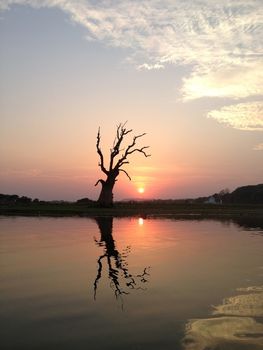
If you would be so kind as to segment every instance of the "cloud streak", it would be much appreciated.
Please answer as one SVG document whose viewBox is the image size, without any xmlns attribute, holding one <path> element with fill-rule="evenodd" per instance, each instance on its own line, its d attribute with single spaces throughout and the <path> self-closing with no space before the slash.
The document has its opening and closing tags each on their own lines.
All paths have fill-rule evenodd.
<svg viewBox="0 0 263 350">
<path fill-rule="evenodd" d="M 72 21 L 81 25 L 87 29 L 87 40 L 97 40 L 109 46 L 128 49 L 138 70 L 144 70 L 163 69 L 167 64 L 189 66 L 189 73 L 184 77 L 181 91 L 182 100 L 186 101 L 206 97 L 213 97 L 237 99 L 250 98 L 257 98 L 263 94 L 263 66 L 262 62 L 263 52 L 263 33 L 261 0 L 223 0 L 219 2 L 214 0 L 187 0 L 183 1 L 179 0 L 102 0 L 98 1 L 86 0 L 1 0 L 0 9 L 8 9 L 12 4 L 29 5 L 36 8 L 45 7 L 56 7 L 68 14 Z M 253 103 L 226 107 L 220 111 L 213 111 L 208 115 L 217 120 L 242 130 L 262 130 L 262 121 L 260 116 L 255 114 L 257 107 Z M 242 117 L 238 122 L 237 111 L 244 113 Z M 250 116 L 246 106 L 252 107 Z"/>
<path fill-rule="evenodd" d="M 261 144 L 256 144 L 258 145 L 254 146 L 253 150 L 259 151 L 263 151 L 263 143 L 259 143 Z"/>
<path fill-rule="evenodd" d="M 242 103 L 234 105 L 226 106 L 218 110 L 213 110 L 208 113 L 208 117 L 216 120 L 220 123 L 222 123 L 232 127 L 236 129 L 248 131 L 263 131 L 263 102 L 253 102 L 249 103 Z"/>
</svg>

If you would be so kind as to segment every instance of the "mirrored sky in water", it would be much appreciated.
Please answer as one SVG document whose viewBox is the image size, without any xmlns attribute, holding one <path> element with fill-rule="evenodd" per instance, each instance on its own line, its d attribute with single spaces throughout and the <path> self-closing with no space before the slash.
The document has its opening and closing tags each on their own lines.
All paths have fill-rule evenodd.
<svg viewBox="0 0 263 350">
<path fill-rule="evenodd" d="M 77 218 L 10 218 L 2 217 L 0 221 L 1 287 L 1 331 L 5 349 L 70 349 L 74 348 L 85 349 L 89 346 L 93 349 L 192 349 L 196 350 L 213 349 L 261 349 L 263 345 L 263 331 L 262 327 L 263 305 L 262 284 L 263 276 L 263 236 L 260 230 L 249 230 L 233 223 L 208 220 L 198 221 L 194 220 L 128 219 L 99 218 L 95 219 Z"/>
</svg>

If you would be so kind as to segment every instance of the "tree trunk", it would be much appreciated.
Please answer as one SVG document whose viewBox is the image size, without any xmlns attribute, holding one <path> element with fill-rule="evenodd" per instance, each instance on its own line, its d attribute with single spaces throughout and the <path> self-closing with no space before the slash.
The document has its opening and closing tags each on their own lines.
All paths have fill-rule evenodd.
<svg viewBox="0 0 263 350">
<path fill-rule="evenodd" d="M 98 199 L 98 202 L 101 207 L 112 207 L 113 205 L 113 188 L 116 181 L 116 177 L 118 176 L 119 172 L 120 171 L 116 171 L 114 172 L 110 172 L 107 177 L 106 181 L 102 180 L 100 181 L 102 186 L 100 195 Z"/>
<path fill-rule="evenodd" d="M 103 207 L 112 207 L 113 205 L 113 187 L 110 186 L 109 187 L 105 181 L 103 184 L 102 182 L 102 187 L 100 195 L 98 201 L 99 205 Z"/>
</svg>

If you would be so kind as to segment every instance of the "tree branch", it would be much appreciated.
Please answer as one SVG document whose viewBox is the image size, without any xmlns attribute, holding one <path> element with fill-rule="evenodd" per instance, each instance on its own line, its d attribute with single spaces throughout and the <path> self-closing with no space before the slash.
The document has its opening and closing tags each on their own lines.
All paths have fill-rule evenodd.
<svg viewBox="0 0 263 350">
<path fill-rule="evenodd" d="M 136 136 L 134 136 L 133 141 L 126 149 L 122 157 L 120 158 L 115 167 L 115 169 L 120 169 L 121 166 L 128 163 L 127 158 L 127 157 L 133 153 L 137 152 L 142 153 L 145 157 L 149 157 L 150 155 L 145 152 L 145 149 L 149 148 L 149 146 L 145 146 L 140 148 L 133 148 L 136 144 L 137 139 L 142 137 L 146 135 L 146 133 L 141 134 Z"/>
<path fill-rule="evenodd" d="M 127 172 L 128 171 L 126 171 L 123 169 L 119 169 L 119 171 L 121 171 L 125 173 L 131 182 L 131 178 Z"/>
<path fill-rule="evenodd" d="M 103 171 L 107 176 L 109 172 L 106 169 L 104 165 L 104 159 L 100 146 L 100 128 L 98 129 L 97 138 L 97 144 L 96 142 L 97 153 L 99 154 L 100 158 L 100 160 L 99 165 L 102 171 Z"/>
<path fill-rule="evenodd" d="M 96 146 L 97 152 L 99 156 L 99 166 L 104 174 L 106 174 L 107 178 L 106 180 L 99 179 L 94 186 L 97 186 L 100 182 L 102 186 L 106 183 L 112 184 L 112 188 L 117 180 L 120 171 L 124 172 L 130 181 L 131 178 L 126 170 L 122 169 L 123 165 L 129 164 L 129 156 L 136 152 L 141 153 L 146 157 L 151 156 L 146 151 L 150 146 L 137 147 L 136 142 L 137 144 L 138 139 L 146 135 L 146 133 L 141 134 L 133 136 L 132 142 L 128 145 L 124 145 L 124 139 L 128 134 L 133 132 L 133 129 L 127 129 L 126 123 L 119 123 L 116 128 L 116 132 L 115 137 L 112 148 L 110 149 L 110 153 L 109 166 L 105 167 L 104 158 L 100 145 L 101 141 L 100 127 L 98 130 Z"/>
<path fill-rule="evenodd" d="M 110 161 L 110 165 L 109 169 L 111 170 L 113 169 L 113 165 L 114 159 L 119 153 L 121 144 L 125 136 L 129 133 L 133 131 L 132 129 L 126 129 L 125 126 L 127 122 L 126 122 L 123 124 L 120 123 L 117 127 L 116 136 L 113 146 L 113 149 L 111 150 Z"/>
<path fill-rule="evenodd" d="M 99 179 L 95 184 L 94 186 L 97 186 L 99 182 L 100 183 L 103 184 L 105 181 L 101 179 Z"/>
<path fill-rule="evenodd" d="M 102 272 L 102 264 L 101 260 L 105 257 L 107 256 L 106 252 L 104 255 L 100 256 L 97 262 L 98 262 L 98 270 L 96 278 L 94 282 L 94 300 L 96 300 L 96 294 L 99 280 L 100 280 Z"/>
</svg>

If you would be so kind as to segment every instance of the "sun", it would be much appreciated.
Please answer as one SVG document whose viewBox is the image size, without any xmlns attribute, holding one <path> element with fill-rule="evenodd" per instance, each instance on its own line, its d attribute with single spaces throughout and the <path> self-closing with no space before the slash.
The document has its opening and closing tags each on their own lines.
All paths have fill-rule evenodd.
<svg viewBox="0 0 263 350">
<path fill-rule="evenodd" d="M 138 190 L 139 193 L 142 194 L 146 191 L 145 190 L 143 187 L 139 187 Z"/>
</svg>

